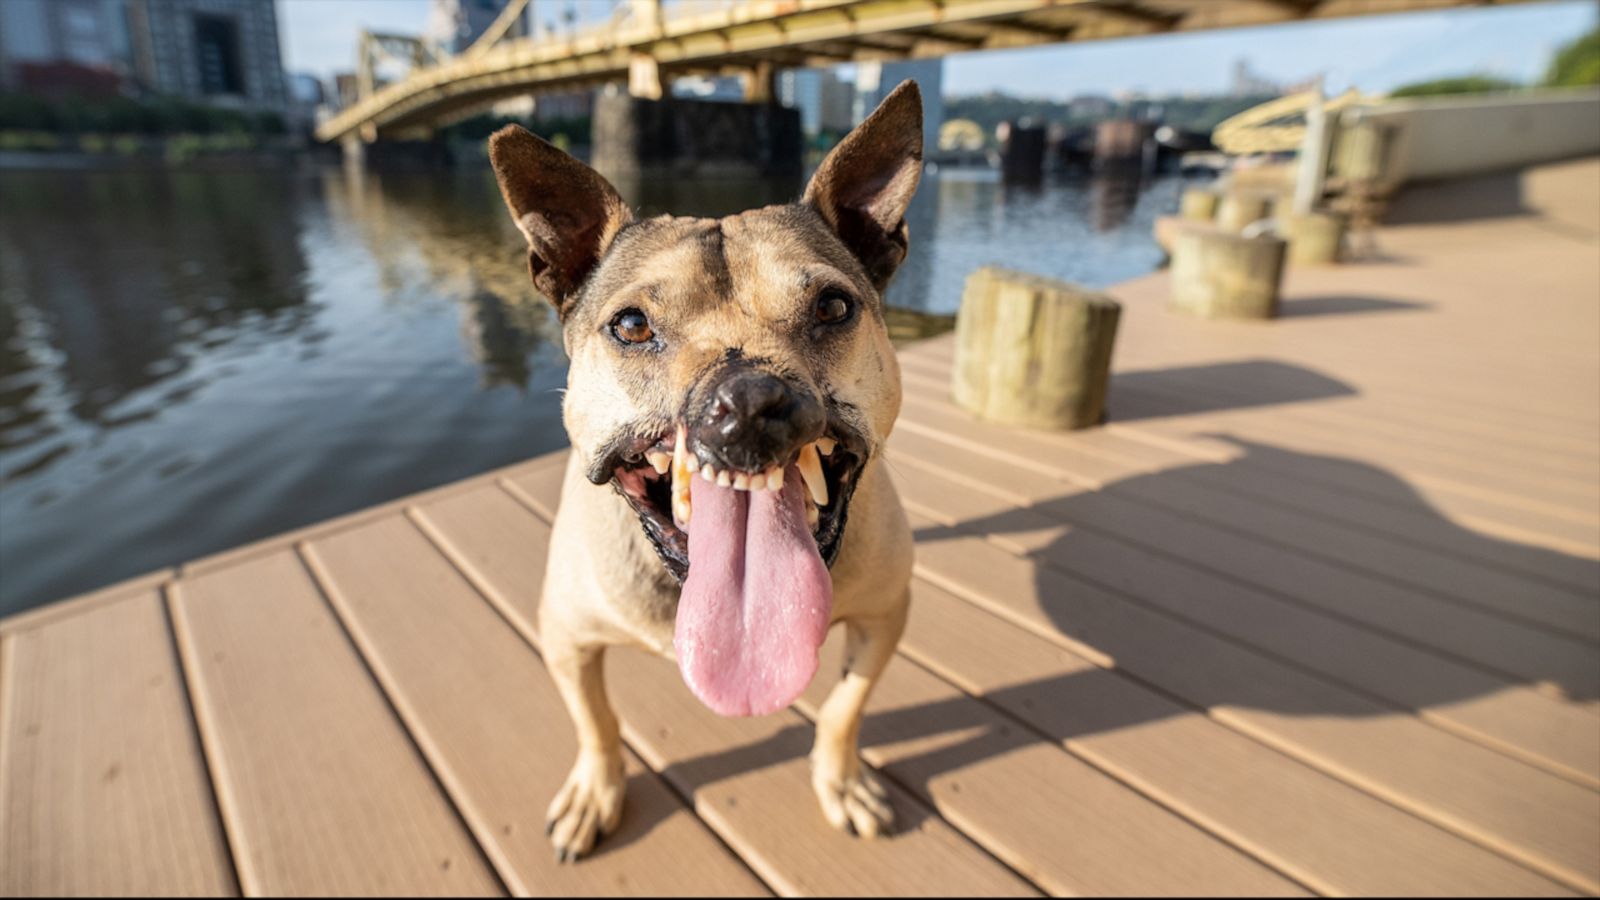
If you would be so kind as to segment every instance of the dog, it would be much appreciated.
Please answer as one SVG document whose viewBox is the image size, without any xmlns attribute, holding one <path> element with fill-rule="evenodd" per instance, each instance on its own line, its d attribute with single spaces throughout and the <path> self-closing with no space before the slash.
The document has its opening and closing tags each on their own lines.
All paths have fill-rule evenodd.
<svg viewBox="0 0 1600 900">
<path fill-rule="evenodd" d="M 834 622 L 847 628 L 844 674 L 819 711 L 811 760 L 813 790 L 828 824 L 869 838 L 889 830 L 894 816 L 886 793 L 858 762 L 858 737 L 864 704 L 898 644 L 907 616 L 913 549 L 908 521 L 882 463 L 883 448 L 900 409 L 900 373 L 883 317 L 883 292 L 909 249 L 905 217 L 922 169 L 922 106 L 917 85 L 905 81 L 825 158 L 798 202 L 715 219 L 663 216 L 638 221 L 602 175 L 516 125 L 501 129 L 490 140 L 490 161 L 511 215 L 527 240 L 533 285 L 556 307 L 570 364 L 562 415 L 571 443 L 538 620 L 544 660 L 576 727 L 579 750 L 569 776 L 548 809 L 547 832 L 562 862 L 581 858 L 621 821 L 625 780 L 618 721 L 605 692 L 602 667 L 607 646 L 632 644 L 674 660 L 698 700 L 724 716 L 762 715 L 785 708 L 805 690 L 816 672 L 820 645 Z"/>
</svg>

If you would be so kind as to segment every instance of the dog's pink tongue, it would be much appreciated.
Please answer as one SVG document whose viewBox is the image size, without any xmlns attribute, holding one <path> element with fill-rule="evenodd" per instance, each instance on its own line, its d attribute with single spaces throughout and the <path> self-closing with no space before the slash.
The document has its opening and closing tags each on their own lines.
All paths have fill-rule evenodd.
<svg viewBox="0 0 1600 900">
<path fill-rule="evenodd" d="M 832 581 L 806 522 L 802 481 L 791 466 L 782 492 L 741 492 L 694 477 L 691 486 L 692 519 L 689 530 L 689 571 L 682 589 L 676 617 L 675 646 L 682 675 L 693 693 L 714 711 L 727 716 L 761 715 L 785 708 L 805 690 L 818 667 L 818 653 L 831 619 Z"/>
</svg>

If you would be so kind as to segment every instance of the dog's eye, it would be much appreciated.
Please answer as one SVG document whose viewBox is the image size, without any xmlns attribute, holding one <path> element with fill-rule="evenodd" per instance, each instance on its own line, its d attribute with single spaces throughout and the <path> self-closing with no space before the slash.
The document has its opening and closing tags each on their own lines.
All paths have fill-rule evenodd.
<svg viewBox="0 0 1600 900">
<path fill-rule="evenodd" d="M 617 314 L 611 325 L 611 331 L 616 338 L 624 343 L 637 344 L 649 342 L 655 335 L 645 314 L 637 309 L 627 309 Z"/>
<path fill-rule="evenodd" d="M 827 291 L 818 298 L 815 310 L 817 321 L 823 324 L 836 324 L 844 321 L 849 317 L 852 310 L 852 304 L 849 296 L 837 291 Z"/>
</svg>

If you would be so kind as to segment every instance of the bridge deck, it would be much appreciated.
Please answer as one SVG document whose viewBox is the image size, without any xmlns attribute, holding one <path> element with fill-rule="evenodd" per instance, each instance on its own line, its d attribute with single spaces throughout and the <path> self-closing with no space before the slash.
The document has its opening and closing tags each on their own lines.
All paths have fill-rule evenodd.
<svg viewBox="0 0 1600 900">
<path fill-rule="evenodd" d="M 541 817 L 574 752 L 570 727 L 539 661 L 534 615 L 562 456 L 551 456 L 0 622 L 0 892 L 942 893 L 1556 893 L 1600 891 L 1600 561 L 1600 161 L 1415 195 L 1401 217 L 1447 210 L 1468 220 L 1390 227 L 1379 234 L 1384 260 L 1291 274 L 1287 317 L 1269 326 L 1197 322 L 1165 312 L 1163 274 L 1119 287 L 1127 306 L 1109 427 L 1066 436 L 977 426 L 944 401 L 951 343 L 933 339 L 903 352 L 907 399 L 890 457 L 920 542 L 913 621 L 864 726 L 865 756 L 893 788 L 904 827 L 893 837 L 866 844 L 826 830 L 809 797 L 804 756 L 821 684 L 791 711 L 759 720 L 719 720 L 692 700 L 668 663 L 618 652 L 608 679 L 625 722 L 632 784 L 623 828 L 588 862 L 559 866 L 545 845 Z"/>
</svg>

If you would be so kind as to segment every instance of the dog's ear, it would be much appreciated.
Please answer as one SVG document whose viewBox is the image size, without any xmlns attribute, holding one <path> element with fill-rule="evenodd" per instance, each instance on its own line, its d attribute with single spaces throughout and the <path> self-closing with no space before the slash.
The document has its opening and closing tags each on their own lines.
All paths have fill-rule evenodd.
<svg viewBox="0 0 1600 900">
<path fill-rule="evenodd" d="M 906 80 L 893 90 L 871 115 L 841 141 L 824 160 L 807 187 L 802 201 L 815 208 L 862 263 L 871 281 L 881 292 L 906 255 L 908 235 L 904 215 L 917 187 L 922 169 L 923 141 L 923 117 L 920 91 L 915 81 Z"/>
<path fill-rule="evenodd" d="M 534 286 L 551 301 L 565 321 L 578 288 L 609 247 L 619 230 L 631 220 L 631 212 L 610 183 L 593 169 L 521 127 L 509 124 L 491 136 L 489 144 L 490 160 L 506 204 L 529 245 L 529 266 Z"/>
</svg>

